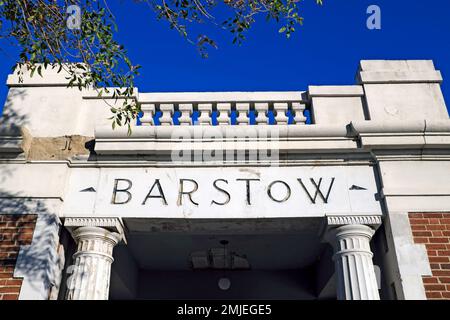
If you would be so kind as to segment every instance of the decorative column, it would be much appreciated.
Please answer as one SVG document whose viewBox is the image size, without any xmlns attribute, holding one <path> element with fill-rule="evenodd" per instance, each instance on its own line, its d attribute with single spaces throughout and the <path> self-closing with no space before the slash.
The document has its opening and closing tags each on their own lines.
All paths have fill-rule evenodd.
<svg viewBox="0 0 450 320">
<path fill-rule="evenodd" d="M 73 265 L 69 267 L 67 271 L 70 275 L 68 279 L 68 289 L 66 299 L 71 300 L 107 300 L 109 296 L 111 265 L 114 261 L 113 256 L 113 248 L 123 239 L 123 229 L 119 219 L 113 218 L 66 218 L 64 225 L 71 231 L 73 237 L 77 244 L 77 250 L 73 257 Z"/>
<path fill-rule="evenodd" d="M 375 228 L 381 224 L 381 216 L 327 216 L 328 229 L 325 236 L 327 241 L 331 243 L 334 249 L 334 259 L 337 284 L 337 296 L 338 300 L 380 300 L 372 258 L 373 254 L 370 247 L 370 240 L 375 232 Z"/>
</svg>

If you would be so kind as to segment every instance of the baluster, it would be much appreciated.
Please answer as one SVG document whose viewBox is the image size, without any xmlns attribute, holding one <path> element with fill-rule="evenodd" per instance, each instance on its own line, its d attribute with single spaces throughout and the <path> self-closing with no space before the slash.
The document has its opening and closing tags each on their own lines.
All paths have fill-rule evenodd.
<svg viewBox="0 0 450 320">
<path fill-rule="evenodd" d="M 267 112 L 269 108 L 269 104 L 267 103 L 255 103 L 256 116 L 255 120 L 257 125 L 264 125 L 268 124 L 268 121 Z"/>
<path fill-rule="evenodd" d="M 154 122 L 153 116 L 154 116 L 156 109 L 155 104 L 142 104 L 141 109 L 143 113 L 143 115 L 140 119 L 141 125 L 144 126 L 151 126 L 155 125 Z"/>
<path fill-rule="evenodd" d="M 230 125 L 231 123 L 231 103 L 217 103 L 217 107 L 218 115 L 217 117 L 218 125 Z"/>
<path fill-rule="evenodd" d="M 236 110 L 238 114 L 236 121 L 238 125 L 248 125 L 249 123 L 248 113 L 250 108 L 250 104 L 248 103 L 236 103 Z"/>
<path fill-rule="evenodd" d="M 275 122 L 275 124 L 280 125 L 287 125 L 288 121 L 288 116 L 287 118 L 286 112 L 288 108 L 288 103 L 283 103 L 285 102 L 281 103 L 275 103 L 273 104 L 274 108 Z"/>
<path fill-rule="evenodd" d="M 159 108 L 162 113 L 162 115 L 160 118 L 160 122 L 161 126 L 168 126 L 173 125 L 173 118 L 172 118 L 174 110 L 174 105 L 172 104 L 160 104 Z"/>
<path fill-rule="evenodd" d="M 190 125 L 192 125 L 192 118 L 191 118 L 193 110 L 193 104 L 191 103 L 187 103 L 185 104 L 179 104 L 178 108 L 181 113 L 181 115 L 179 118 L 179 124 L 183 126 Z"/>
<path fill-rule="evenodd" d="M 307 123 L 306 122 L 306 118 L 303 114 L 303 113 L 305 109 L 305 105 L 301 103 L 295 102 L 293 102 L 292 105 L 292 111 L 294 115 L 294 119 L 293 123 L 298 125 Z"/>
<path fill-rule="evenodd" d="M 212 109 L 212 104 L 210 103 L 200 103 L 202 104 L 198 104 L 198 110 L 200 113 L 199 117 L 198 118 L 198 123 L 201 125 L 211 125 L 212 123 L 211 115 Z"/>
</svg>

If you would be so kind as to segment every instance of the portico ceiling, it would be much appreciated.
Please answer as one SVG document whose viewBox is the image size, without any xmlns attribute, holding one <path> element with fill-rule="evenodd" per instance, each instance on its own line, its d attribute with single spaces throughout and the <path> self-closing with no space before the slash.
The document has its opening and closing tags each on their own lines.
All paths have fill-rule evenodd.
<svg viewBox="0 0 450 320">
<path fill-rule="evenodd" d="M 207 251 L 213 248 L 221 248 L 220 240 L 229 240 L 228 249 L 241 256 L 245 256 L 253 270 L 274 270 L 303 268 L 313 263 L 319 258 L 325 244 L 321 243 L 320 236 L 321 219 L 315 218 L 303 219 L 270 219 L 254 220 L 250 219 L 234 220 L 196 220 L 198 221 L 175 219 L 163 221 L 159 219 L 126 219 L 128 247 L 139 267 L 146 270 L 191 270 L 190 253 L 198 251 Z"/>
</svg>

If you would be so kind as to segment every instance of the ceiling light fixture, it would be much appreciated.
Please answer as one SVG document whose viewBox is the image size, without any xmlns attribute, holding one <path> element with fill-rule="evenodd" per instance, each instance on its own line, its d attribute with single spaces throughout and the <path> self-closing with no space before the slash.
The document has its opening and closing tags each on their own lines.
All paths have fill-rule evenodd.
<svg viewBox="0 0 450 320">
<path fill-rule="evenodd" d="M 223 269 L 223 275 L 218 281 L 218 286 L 220 289 L 225 291 L 230 289 L 231 285 L 231 282 L 229 278 L 227 277 L 226 276 L 226 268 L 227 256 L 227 251 L 226 246 L 227 246 L 229 242 L 226 240 L 222 240 L 221 239 L 220 244 L 223 245 L 223 260 L 224 264 Z"/>
</svg>

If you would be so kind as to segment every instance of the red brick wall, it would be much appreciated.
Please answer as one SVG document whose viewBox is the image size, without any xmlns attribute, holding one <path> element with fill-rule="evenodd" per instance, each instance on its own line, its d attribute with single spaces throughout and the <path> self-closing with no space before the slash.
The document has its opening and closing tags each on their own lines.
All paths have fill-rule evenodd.
<svg viewBox="0 0 450 320">
<path fill-rule="evenodd" d="M 13 277 L 14 270 L 20 247 L 20 246 L 30 244 L 32 240 L 34 228 L 36 223 L 37 215 L 4 215 L 0 214 L 0 300 L 14 300 L 18 299 L 22 283 L 22 279 Z"/>
<path fill-rule="evenodd" d="M 432 276 L 423 276 L 423 280 L 427 299 L 450 299 L 450 213 L 410 213 L 409 217 L 415 243 L 420 243 L 425 244 L 432 272 Z"/>
</svg>

